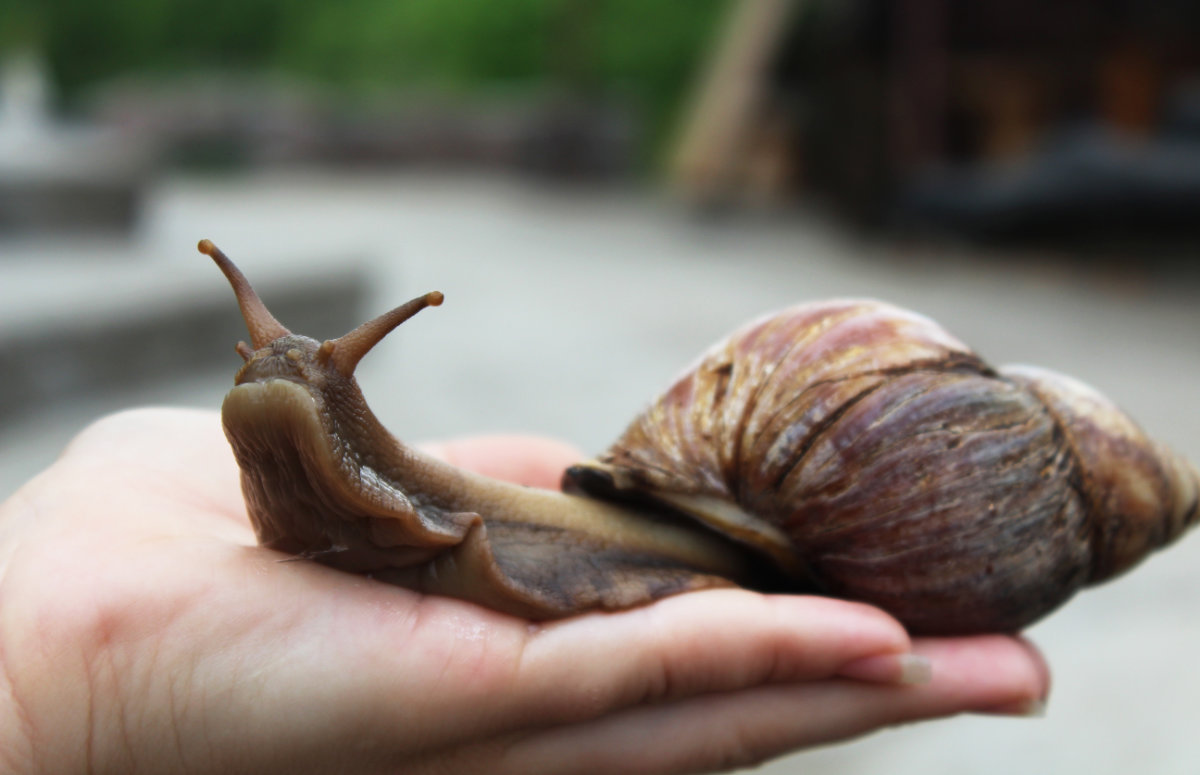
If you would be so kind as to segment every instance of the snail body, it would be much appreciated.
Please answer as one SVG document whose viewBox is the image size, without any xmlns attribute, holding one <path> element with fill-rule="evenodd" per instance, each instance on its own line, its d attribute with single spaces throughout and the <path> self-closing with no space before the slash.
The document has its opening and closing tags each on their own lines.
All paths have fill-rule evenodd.
<svg viewBox="0 0 1200 775">
<path fill-rule="evenodd" d="M 358 360 L 394 327 L 442 297 L 433 292 L 323 344 L 289 332 L 270 315 L 232 263 L 207 240 L 199 248 L 214 258 L 235 289 L 253 344 L 237 347 L 245 362 L 222 408 L 223 424 L 240 467 L 249 516 L 263 545 L 425 592 L 453 595 L 534 620 L 629 607 L 679 592 L 729 584 L 829 594 L 880 605 L 915 632 L 946 634 L 1019 630 L 1057 607 L 1080 588 L 1117 575 L 1183 532 L 1200 512 L 1200 473 L 1180 457 L 1151 441 L 1109 401 L 1073 379 L 1030 367 L 995 370 L 929 319 L 878 301 L 838 301 L 801 305 L 752 322 L 709 350 L 638 417 L 606 452 L 565 472 L 563 493 L 520 488 L 455 469 L 399 442 L 372 415 L 352 375 Z"/>
</svg>

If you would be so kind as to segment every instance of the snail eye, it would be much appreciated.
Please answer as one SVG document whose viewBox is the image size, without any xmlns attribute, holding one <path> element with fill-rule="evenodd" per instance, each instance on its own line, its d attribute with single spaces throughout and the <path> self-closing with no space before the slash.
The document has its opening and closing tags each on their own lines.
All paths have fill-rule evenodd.
<svg viewBox="0 0 1200 775">
<path fill-rule="evenodd" d="M 302 358 L 302 354 L 300 350 L 296 348 L 292 348 L 286 351 L 285 356 L 291 361 L 296 363 L 300 362 Z"/>
</svg>

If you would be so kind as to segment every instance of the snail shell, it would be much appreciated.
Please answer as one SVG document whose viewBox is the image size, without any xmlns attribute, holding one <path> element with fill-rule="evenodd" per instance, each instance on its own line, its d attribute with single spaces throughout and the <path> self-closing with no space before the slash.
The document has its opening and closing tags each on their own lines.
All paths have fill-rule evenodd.
<svg viewBox="0 0 1200 775">
<path fill-rule="evenodd" d="M 214 259 L 234 288 L 253 344 L 236 348 L 244 362 L 222 407 L 223 425 L 239 466 L 248 513 L 261 545 L 421 591 L 455 596 L 535 620 L 638 605 L 670 594 L 728 584 L 831 594 L 877 604 L 915 632 L 944 634 L 1018 630 L 1057 607 L 1081 587 L 1119 574 L 1196 522 L 1200 505 L 1200 474 L 1184 460 L 1150 440 L 1105 398 L 1070 378 L 1029 367 L 995 371 L 929 319 L 877 301 L 839 301 L 799 306 L 756 321 L 711 349 L 641 414 L 607 452 L 564 473 L 564 494 L 518 487 L 461 471 L 407 447 L 385 430 L 369 409 L 352 374 L 361 358 L 393 328 L 443 298 L 435 291 L 323 343 L 291 332 L 274 319 L 230 260 L 207 240 L 199 248 Z"/>
<path fill-rule="evenodd" d="M 1177 536 L 1197 518 L 1200 476 L 1185 460 L 1150 440 L 1106 398 L 1076 380 L 1031 366 L 993 370 L 930 319 L 879 301 L 834 301 L 799 306 L 756 321 L 712 348 L 634 421 L 612 447 L 595 461 L 568 470 L 565 485 L 608 499 L 635 496 L 660 502 L 766 554 L 789 575 L 825 593 L 872 603 L 891 612 L 915 632 L 1015 631 L 1053 610 L 1080 588 L 1120 573 Z"/>
</svg>

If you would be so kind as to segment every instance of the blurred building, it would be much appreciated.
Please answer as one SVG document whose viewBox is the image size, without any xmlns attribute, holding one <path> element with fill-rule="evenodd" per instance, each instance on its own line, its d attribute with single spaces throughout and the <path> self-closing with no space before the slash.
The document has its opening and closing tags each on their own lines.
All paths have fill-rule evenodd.
<svg viewBox="0 0 1200 775">
<path fill-rule="evenodd" d="M 736 4 L 682 140 L 672 173 L 676 186 L 700 201 L 785 200 L 800 193 L 820 197 L 859 222 L 952 230 L 990 238 L 1106 231 L 1188 231 L 1200 212 L 1200 5 L 1179 0 L 1059 0 L 1050 4 L 1028 0 L 749 0 Z"/>
<path fill-rule="evenodd" d="M 53 111 L 53 90 L 42 61 L 30 52 L 17 52 L 0 63 L 0 233 L 63 232 L 95 229 L 117 231 L 128 229 L 136 217 L 140 197 L 155 158 L 152 145 L 143 138 L 90 123 L 62 121 Z"/>
</svg>

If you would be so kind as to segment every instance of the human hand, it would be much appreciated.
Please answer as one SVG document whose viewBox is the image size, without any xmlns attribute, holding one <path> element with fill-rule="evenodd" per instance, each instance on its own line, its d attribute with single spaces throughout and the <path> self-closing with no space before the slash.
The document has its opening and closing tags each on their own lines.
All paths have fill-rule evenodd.
<svg viewBox="0 0 1200 775">
<path fill-rule="evenodd" d="M 256 545 L 241 498 L 237 471 L 214 412 L 138 410 L 105 418 L 82 433 L 56 463 L 0 507 L 0 769 L 19 773 L 126 772 L 621 772 L 696 772 L 754 763 L 802 747 L 851 737 L 888 725 L 976 710 L 1020 713 L 1044 698 L 1049 681 L 1037 652 L 1020 640 L 999 636 L 911 641 L 896 621 L 869 606 L 815 597 L 767 596 L 736 589 L 683 594 L 634 610 L 536 625 L 457 600 L 426 596 L 305 561 L 292 561 Z M 553 486 L 575 452 L 551 441 L 482 439 L 427 446 L 458 465 L 532 485 Z M 931 679 L 914 686 L 924 661 L 929 660 Z"/>
</svg>

